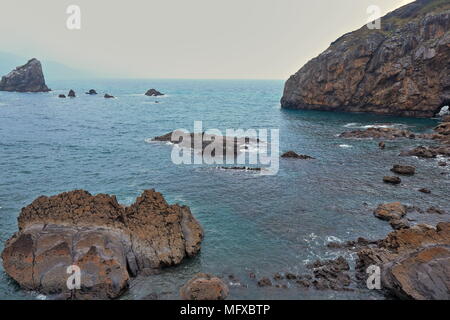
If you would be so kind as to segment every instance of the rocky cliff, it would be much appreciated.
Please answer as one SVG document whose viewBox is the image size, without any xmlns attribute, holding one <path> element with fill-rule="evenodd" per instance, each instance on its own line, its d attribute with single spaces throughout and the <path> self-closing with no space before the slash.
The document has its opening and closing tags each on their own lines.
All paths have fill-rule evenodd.
<svg viewBox="0 0 450 320">
<path fill-rule="evenodd" d="M 121 206 L 114 196 L 103 194 L 93 196 L 82 189 L 50 197 L 42 196 L 23 209 L 18 219 L 19 231 L 8 240 L 2 253 L 3 265 L 6 273 L 26 289 L 57 296 L 64 299 L 101 299 L 116 298 L 126 290 L 130 278 L 140 273 L 151 274 L 155 269 L 178 264 L 186 257 L 190 257 L 199 252 L 204 231 L 186 206 L 169 205 L 160 193 L 148 189 L 129 207 Z M 77 266 L 81 272 L 80 287 L 76 289 L 67 287 L 67 281 L 70 275 L 66 269 L 71 266 Z"/>
<path fill-rule="evenodd" d="M 327 50 L 309 62 L 286 82 L 281 104 L 283 108 L 360 112 L 367 112 L 405 116 L 424 117 L 434 116 L 445 105 L 450 105 L 450 0 L 417 0 L 390 13 L 381 19 L 381 30 L 370 30 L 366 25 L 358 30 L 344 35 L 331 44 Z"/>
<path fill-rule="evenodd" d="M 0 91 L 30 92 L 47 92 L 51 90 L 46 86 L 41 64 L 38 60 L 33 58 L 24 65 L 18 67 L 5 76 L 3 76 L 0 82 Z"/>
</svg>

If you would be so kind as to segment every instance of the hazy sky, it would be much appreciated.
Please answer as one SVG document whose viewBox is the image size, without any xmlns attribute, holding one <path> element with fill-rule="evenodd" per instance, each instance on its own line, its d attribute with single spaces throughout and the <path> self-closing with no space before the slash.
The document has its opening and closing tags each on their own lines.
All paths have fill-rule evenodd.
<svg viewBox="0 0 450 320">
<path fill-rule="evenodd" d="M 15 53 L 26 57 L 57 61 L 73 67 L 93 71 L 100 76 L 137 77 L 142 78 L 215 78 L 284 79 L 295 72 L 305 63 L 328 47 L 331 42 L 344 33 L 354 30 L 367 23 L 369 15 L 366 11 L 369 5 L 379 5 L 383 14 L 413 0 L 134 0 L 122 1 L 100 0 L 42 0 L 36 1 L 24 0 L 2 1 L 0 9 L 0 51 Z M 81 10 L 81 30 L 69 30 L 66 26 L 68 5 L 78 5 Z"/>
</svg>

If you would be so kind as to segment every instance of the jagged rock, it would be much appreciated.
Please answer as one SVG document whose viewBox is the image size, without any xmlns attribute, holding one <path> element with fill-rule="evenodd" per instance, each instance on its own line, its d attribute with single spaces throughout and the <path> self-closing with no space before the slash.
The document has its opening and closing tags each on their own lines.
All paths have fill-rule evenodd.
<svg viewBox="0 0 450 320">
<path fill-rule="evenodd" d="M 439 124 L 435 129 L 434 127 L 434 131 L 441 135 L 450 135 L 450 122 L 446 122 Z"/>
<path fill-rule="evenodd" d="M 341 256 L 334 260 L 327 260 L 323 261 L 319 260 L 307 266 L 308 268 L 313 269 L 313 278 L 312 285 L 318 290 L 324 290 L 328 289 L 337 290 L 343 290 L 351 284 L 351 279 L 347 271 L 349 271 L 350 267 L 347 261 Z"/>
<path fill-rule="evenodd" d="M 155 89 L 150 89 L 144 94 L 147 96 L 163 96 L 164 94 Z"/>
<path fill-rule="evenodd" d="M 180 289 L 180 293 L 181 299 L 186 300 L 224 300 L 228 297 L 229 290 L 226 284 L 220 279 L 209 274 L 199 273 L 194 278 L 190 280 Z"/>
<path fill-rule="evenodd" d="M 87 92 L 85 93 L 91 95 L 96 95 L 97 94 L 96 90 L 92 89 L 91 89 Z"/>
<path fill-rule="evenodd" d="M 381 204 L 375 209 L 374 213 L 375 217 L 379 218 L 379 219 L 388 221 L 393 220 L 399 220 L 405 216 L 407 212 L 407 208 L 399 202 L 392 202 L 394 203 L 389 203 Z"/>
<path fill-rule="evenodd" d="M 425 225 L 418 225 L 410 228 L 392 232 L 374 248 L 367 248 L 358 252 L 357 269 L 362 275 L 370 265 L 376 265 L 380 267 L 382 272 L 382 288 L 386 290 L 392 295 L 401 299 L 410 299 L 429 300 L 433 299 L 450 300 L 450 222 L 441 222 L 435 228 Z"/>
<path fill-rule="evenodd" d="M 76 97 L 75 91 L 74 90 L 70 90 L 68 94 L 68 97 L 72 97 L 70 98 Z"/>
<path fill-rule="evenodd" d="M 33 58 L 24 65 L 18 67 L 5 76 L 3 76 L 0 82 L 0 91 L 30 92 L 47 92 L 51 90 L 46 86 L 41 64 L 37 59 Z"/>
<path fill-rule="evenodd" d="M 394 165 L 391 171 L 398 174 L 407 175 L 414 175 L 415 173 L 416 168 L 414 166 L 404 165 Z"/>
<path fill-rule="evenodd" d="M 383 178 L 383 182 L 396 185 L 401 183 L 401 179 L 399 177 L 395 176 L 384 176 Z"/>
<path fill-rule="evenodd" d="M 450 18 L 450 2 L 440 0 L 417 0 L 390 13 L 382 18 L 382 29 L 370 30 L 366 25 L 358 30 L 344 35 L 331 44 L 325 52 L 310 61 L 286 82 L 281 104 L 283 108 L 328 110 L 333 111 L 367 112 L 405 116 L 432 117 L 450 100 L 450 73 L 448 61 L 450 60 Z"/>
<path fill-rule="evenodd" d="M 107 93 L 104 95 L 104 98 L 111 99 L 111 98 L 115 98 L 115 97 Z"/>
<path fill-rule="evenodd" d="M 292 151 L 288 151 L 281 155 L 281 158 L 287 158 L 300 159 L 305 160 L 312 159 L 316 159 L 310 156 L 301 154 L 297 154 L 296 152 Z"/>
<path fill-rule="evenodd" d="M 121 206 L 113 195 L 100 194 L 93 196 L 84 190 L 77 190 L 50 197 L 42 196 L 21 211 L 18 220 L 19 231 L 8 240 L 2 253 L 3 265 L 6 273 L 26 289 L 73 299 L 104 299 L 117 297 L 126 290 L 130 278 L 145 270 L 152 269 L 179 264 L 184 258 L 193 256 L 199 252 L 203 234 L 202 228 L 192 215 L 188 207 L 168 204 L 160 193 L 148 189 L 129 207 Z M 73 264 L 81 268 L 81 290 L 69 290 L 66 285 L 67 268 Z"/>
</svg>

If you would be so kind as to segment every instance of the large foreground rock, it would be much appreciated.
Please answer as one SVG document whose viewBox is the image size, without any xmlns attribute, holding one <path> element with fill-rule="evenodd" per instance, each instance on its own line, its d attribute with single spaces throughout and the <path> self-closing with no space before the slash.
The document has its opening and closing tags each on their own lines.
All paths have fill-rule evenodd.
<svg viewBox="0 0 450 320">
<path fill-rule="evenodd" d="M 281 104 L 283 108 L 362 112 L 422 117 L 431 117 L 438 113 L 443 106 L 450 103 L 450 74 L 449 70 L 450 46 L 450 2 L 439 0 L 417 0 L 390 13 L 381 19 L 381 29 L 370 30 L 366 25 L 358 30 L 344 35 L 331 44 L 327 50 L 309 62 L 286 82 Z"/>
<path fill-rule="evenodd" d="M 435 299 L 450 300 L 450 222 L 441 222 L 435 228 L 425 225 L 418 225 L 413 227 L 392 232 L 383 240 L 379 241 L 376 247 L 362 249 L 358 254 L 357 268 L 361 272 L 365 273 L 366 268 L 373 264 L 381 267 L 381 280 L 382 288 L 399 299 L 414 299 L 423 300 Z"/>
<path fill-rule="evenodd" d="M 160 193 L 148 189 L 129 207 L 121 206 L 114 196 L 103 194 L 93 196 L 86 191 L 78 190 L 50 197 L 42 196 L 23 209 L 18 219 L 19 231 L 7 241 L 2 256 L 5 272 L 25 288 L 47 294 L 59 295 L 60 298 L 85 299 L 104 299 L 117 297 L 127 288 L 129 279 L 142 271 L 179 264 L 185 257 L 190 257 L 199 252 L 203 234 L 202 228 L 192 215 L 188 206 L 168 205 Z M 74 265 L 81 269 L 81 290 L 69 290 L 66 284 L 68 277 L 67 268 Z"/>
<path fill-rule="evenodd" d="M 41 64 L 37 59 L 33 58 L 24 65 L 18 67 L 5 76 L 3 76 L 0 82 L 0 91 L 32 92 L 47 92 L 51 90 L 46 86 Z"/>
</svg>

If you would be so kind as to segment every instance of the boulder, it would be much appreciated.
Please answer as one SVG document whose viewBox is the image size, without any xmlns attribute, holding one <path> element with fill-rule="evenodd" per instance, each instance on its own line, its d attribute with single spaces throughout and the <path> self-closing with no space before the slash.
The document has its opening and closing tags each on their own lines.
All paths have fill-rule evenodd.
<svg viewBox="0 0 450 320">
<path fill-rule="evenodd" d="M 450 222 L 440 222 L 435 228 L 425 225 L 417 225 L 413 227 L 392 232 L 375 247 L 362 249 L 358 252 L 357 267 L 359 272 L 364 273 L 369 266 L 376 265 L 381 268 L 381 279 L 382 289 L 386 290 L 390 295 L 402 299 L 433 300 L 450 300 Z"/>
<path fill-rule="evenodd" d="M 420 191 L 418 192 L 426 193 L 424 194 L 429 194 L 432 192 L 428 189 L 426 188 L 422 188 L 418 190 Z"/>
<path fill-rule="evenodd" d="M 345 34 L 331 44 L 327 50 L 307 63 L 294 75 L 287 80 L 281 102 L 282 108 L 358 112 L 367 112 L 402 116 L 433 117 L 438 113 L 442 106 L 447 105 L 450 98 L 450 68 L 450 36 L 448 32 L 450 28 L 450 2 L 441 0 L 417 0 L 394 11 L 381 18 L 383 28 L 371 30 L 365 25 L 358 30 Z"/>
<path fill-rule="evenodd" d="M 224 300 L 228 297 L 229 290 L 226 284 L 220 279 L 209 274 L 199 273 L 192 279 L 188 281 L 185 285 L 181 287 L 180 292 L 181 299 L 186 300 Z"/>
<path fill-rule="evenodd" d="M 91 89 L 87 92 L 85 93 L 91 95 L 96 95 L 97 94 L 96 90 L 92 89 Z"/>
<path fill-rule="evenodd" d="M 24 65 L 18 67 L 5 76 L 3 76 L 0 82 L 0 91 L 30 92 L 46 92 L 51 91 L 45 83 L 44 75 L 42 69 L 41 63 L 37 59 L 33 58 Z"/>
<path fill-rule="evenodd" d="M 66 95 L 62 94 L 59 94 L 58 97 L 61 98 L 66 98 Z"/>
<path fill-rule="evenodd" d="M 414 175 L 415 173 L 416 168 L 414 166 L 404 165 L 394 165 L 391 171 L 398 174 L 407 175 Z"/>
<path fill-rule="evenodd" d="M 384 176 L 383 178 L 383 182 L 390 184 L 392 184 L 396 185 L 401 183 L 401 179 L 399 177 L 395 176 Z"/>
<path fill-rule="evenodd" d="M 164 94 L 155 89 L 150 89 L 144 94 L 147 96 L 163 96 Z"/>
<path fill-rule="evenodd" d="M 104 98 L 108 99 L 115 98 L 115 97 L 107 93 L 104 95 Z"/>
<path fill-rule="evenodd" d="M 72 97 L 70 98 L 76 97 L 75 91 L 74 90 L 70 90 L 68 94 L 68 97 Z"/>
<path fill-rule="evenodd" d="M 381 204 L 375 209 L 374 213 L 375 217 L 379 218 L 379 219 L 388 221 L 393 220 L 399 220 L 405 216 L 407 212 L 407 210 L 406 206 L 405 206 L 399 202 L 392 202 L 394 203 L 389 203 Z"/>
<path fill-rule="evenodd" d="M 419 146 L 410 150 L 401 152 L 400 155 L 403 156 L 415 156 L 421 158 L 435 158 L 439 155 L 441 155 L 450 156 L 450 146 L 439 146 L 441 147 L 435 146 L 426 147 L 424 146 Z"/>
<path fill-rule="evenodd" d="M 307 155 L 299 154 L 295 153 L 297 152 L 291 151 L 287 151 L 281 155 L 281 158 L 286 158 L 299 159 L 303 160 L 314 159 L 313 157 Z"/>
<path fill-rule="evenodd" d="M 83 190 L 77 190 L 50 197 L 42 196 L 21 211 L 18 220 L 19 231 L 6 242 L 2 257 L 5 272 L 25 289 L 69 299 L 109 299 L 118 297 L 126 290 L 130 278 L 146 270 L 150 270 L 180 264 L 184 258 L 193 256 L 199 252 L 203 234 L 202 228 L 192 215 L 188 207 L 168 204 L 160 193 L 153 190 L 147 190 L 129 207 L 121 206 L 114 196 L 103 194 L 94 196 Z M 81 290 L 68 288 L 66 282 L 69 276 L 67 272 L 70 266 L 77 266 L 81 272 Z"/>
</svg>

